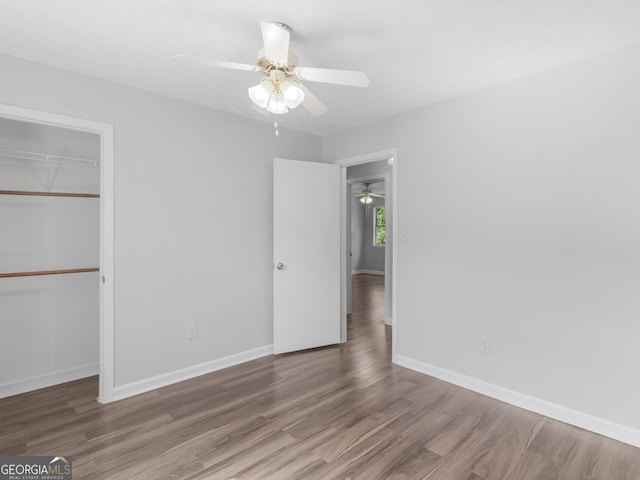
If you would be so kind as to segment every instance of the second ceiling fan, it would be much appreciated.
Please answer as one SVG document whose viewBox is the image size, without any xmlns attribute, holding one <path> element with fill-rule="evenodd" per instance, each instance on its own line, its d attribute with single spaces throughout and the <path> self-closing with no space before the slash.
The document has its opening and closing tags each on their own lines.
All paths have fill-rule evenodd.
<svg viewBox="0 0 640 480">
<path fill-rule="evenodd" d="M 289 50 L 290 30 L 287 25 L 275 22 L 260 22 L 264 47 L 258 51 L 258 59 L 255 65 L 184 55 L 176 55 L 176 57 L 195 64 L 231 69 L 260 72 L 265 74 L 258 84 L 248 89 L 248 94 L 257 110 L 277 114 L 283 114 L 301 105 L 313 115 L 321 115 L 328 111 L 327 107 L 307 88 L 302 84 L 300 80 L 359 87 L 367 87 L 370 79 L 364 72 L 298 66 L 296 56 Z"/>
<path fill-rule="evenodd" d="M 367 205 L 372 203 L 374 197 L 384 198 L 386 196 L 383 194 L 375 193 L 369 188 L 371 184 L 380 182 L 380 180 L 374 181 L 363 183 L 363 188 L 361 192 L 352 194 L 353 198 L 359 198 L 359 201 L 364 204 Z"/>
</svg>

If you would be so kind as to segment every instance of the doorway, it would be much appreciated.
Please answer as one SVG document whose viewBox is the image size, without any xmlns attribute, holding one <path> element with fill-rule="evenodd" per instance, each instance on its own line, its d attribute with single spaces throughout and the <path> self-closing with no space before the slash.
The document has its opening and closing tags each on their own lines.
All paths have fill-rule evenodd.
<svg viewBox="0 0 640 480">
<path fill-rule="evenodd" d="M 21 151 L 30 163 L 48 162 L 49 166 L 45 169 L 30 169 L 36 172 L 32 179 L 36 184 L 36 195 L 29 195 L 26 188 L 18 193 L 19 198 L 32 199 L 38 197 L 62 199 L 69 205 L 71 200 L 83 199 L 99 203 L 93 209 L 98 212 L 99 220 L 94 219 L 99 231 L 95 235 L 99 243 L 98 250 L 87 256 L 96 259 L 99 265 L 82 266 L 78 268 L 60 268 L 38 271 L 19 272 L 39 275 L 27 275 L 19 278 L 75 278 L 76 285 L 79 275 L 95 275 L 99 324 L 96 328 L 98 339 L 97 369 L 99 377 L 98 401 L 104 403 L 114 400 L 114 343 L 113 234 L 113 126 L 81 119 L 0 104 L 0 119 L 8 125 L 20 123 L 40 132 L 66 132 L 69 137 L 94 139 L 96 144 L 88 148 L 95 148 L 94 162 L 98 165 L 99 175 L 95 187 L 99 195 L 72 197 L 68 195 L 40 195 L 48 190 L 55 193 L 51 187 L 56 181 L 63 178 L 60 166 L 64 162 L 73 163 L 77 157 L 81 159 L 73 168 L 88 167 L 92 160 L 64 154 L 60 149 L 50 154 L 43 152 L 29 152 L 27 147 Z M 5 390 L 11 394 L 16 388 L 26 391 L 45 387 L 50 382 L 62 383 L 94 372 L 96 363 L 55 371 L 55 375 L 35 374 L 25 379 L 9 382 Z M 48 321 L 41 325 L 33 325 L 33 331 L 43 329 L 40 333 L 49 340 L 45 354 L 41 360 L 46 363 L 58 357 L 67 355 L 71 349 L 63 344 L 53 344 L 55 325 Z M 67 193 L 73 190 L 73 185 L 83 174 L 78 174 L 74 180 L 72 175 L 66 177 L 68 182 L 63 189 Z M 50 294 L 42 311 L 50 310 L 57 300 Z M 62 147 L 50 138 L 50 143 L 54 150 Z M 78 203 L 74 208 L 84 209 L 91 208 Z M 50 219 L 54 230 L 61 226 Z M 30 286 L 31 291 L 37 291 L 39 287 Z M 90 160 L 85 165 L 81 160 Z M 28 157 L 28 153 L 39 154 Z M 25 202 L 19 205 L 24 209 Z M 17 357 L 18 362 L 25 360 Z M 33 209 L 42 208 L 37 205 Z"/>
<path fill-rule="evenodd" d="M 386 185 L 388 181 L 390 168 L 386 161 L 384 160 L 347 168 L 347 182 L 351 192 L 351 198 L 347 214 L 347 237 L 348 261 L 347 270 L 351 270 L 352 275 L 372 275 L 381 276 L 380 280 L 384 283 L 386 277 L 388 253 L 387 249 L 386 220 Z M 352 292 L 347 283 L 347 314 L 352 312 Z M 381 300 L 383 307 L 390 307 L 390 297 L 383 287 Z M 391 325 L 390 310 L 382 312 L 382 319 L 386 324 Z M 368 172 L 367 176 L 359 176 Z"/>
<path fill-rule="evenodd" d="M 341 269 L 343 273 L 342 277 L 341 310 L 342 342 L 347 341 L 347 315 L 350 309 L 351 283 L 352 268 L 351 263 L 351 240 L 350 229 L 352 193 L 357 194 L 351 187 L 354 182 L 375 178 L 384 179 L 385 189 L 385 200 L 386 234 L 384 279 L 385 287 L 385 323 L 391 326 L 392 334 L 392 362 L 396 361 L 396 348 L 398 332 L 398 324 L 396 316 L 396 281 L 395 268 L 397 255 L 396 228 L 395 216 L 397 208 L 396 189 L 397 152 L 395 148 L 340 160 L 334 163 L 342 167 L 342 210 L 341 214 L 342 236 Z"/>
</svg>

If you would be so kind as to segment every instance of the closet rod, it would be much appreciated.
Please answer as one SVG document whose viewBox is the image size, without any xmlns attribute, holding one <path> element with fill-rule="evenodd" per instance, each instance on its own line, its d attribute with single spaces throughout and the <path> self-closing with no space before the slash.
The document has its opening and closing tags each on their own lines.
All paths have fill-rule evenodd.
<svg viewBox="0 0 640 480">
<path fill-rule="evenodd" d="M 12 195 L 35 196 L 44 196 L 61 197 L 100 198 L 99 194 L 74 193 L 56 192 L 47 192 L 25 191 L 4 190 L 0 190 L 0 195 Z"/>
<path fill-rule="evenodd" d="M 31 276 L 56 275 L 61 274 L 82 273 L 91 272 L 95 272 L 99 271 L 99 268 L 78 268 L 74 269 L 54 270 L 22 272 L 4 273 L 0 273 L 0 278 L 20 277 Z"/>
</svg>

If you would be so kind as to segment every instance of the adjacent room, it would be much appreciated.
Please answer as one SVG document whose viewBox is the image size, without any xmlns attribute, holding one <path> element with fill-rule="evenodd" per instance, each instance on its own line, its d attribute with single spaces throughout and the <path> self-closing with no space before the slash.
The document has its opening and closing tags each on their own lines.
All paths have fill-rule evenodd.
<svg viewBox="0 0 640 480">
<path fill-rule="evenodd" d="M 276 0 L 269 2 L 23 0 L 2 3 L 0 25 L 0 466 L 6 469 L 30 458 L 73 471 L 74 479 L 284 479 L 637 480 L 640 476 L 640 348 L 640 3 L 620 0 L 341 2 Z"/>
</svg>

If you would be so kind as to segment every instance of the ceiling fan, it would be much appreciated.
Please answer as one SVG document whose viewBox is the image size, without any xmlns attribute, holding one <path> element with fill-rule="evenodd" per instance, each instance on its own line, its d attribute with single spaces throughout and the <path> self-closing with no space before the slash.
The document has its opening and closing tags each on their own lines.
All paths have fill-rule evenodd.
<svg viewBox="0 0 640 480">
<path fill-rule="evenodd" d="M 372 203 L 374 197 L 383 198 L 385 197 L 384 194 L 380 194 L 372 192 L 368 187 L 373 183 L 379 183 L 377 182 L 372 182 L 368 183 L 363 183 L 364 186 L 361 192 L 352 194 L 353 198 L 359 198 L 361 203 L 367 205 Z"/>
<path fill-rule="evenodd" d="M 362 87 L 369 85 L 369 77 L 363 72 L 298 66 L 296 56 L 289 51 L 290 29 L 287 25 L 275 22 L 260 22 L 264 47 L 258 51 L 258 59 L 255 65 L 184 55 L 176 55 L 175 57 L 191 63 L 222 68 L 260 72 L 264 75 L 259 84 L 247 89 L 255 109 L 262 113 L 285 114 L 291 109 L 301 105 L 313 115 L 322 115 L 328 111 L 327 107 L 310 91 L 299 80 Z"/>
</svg>

